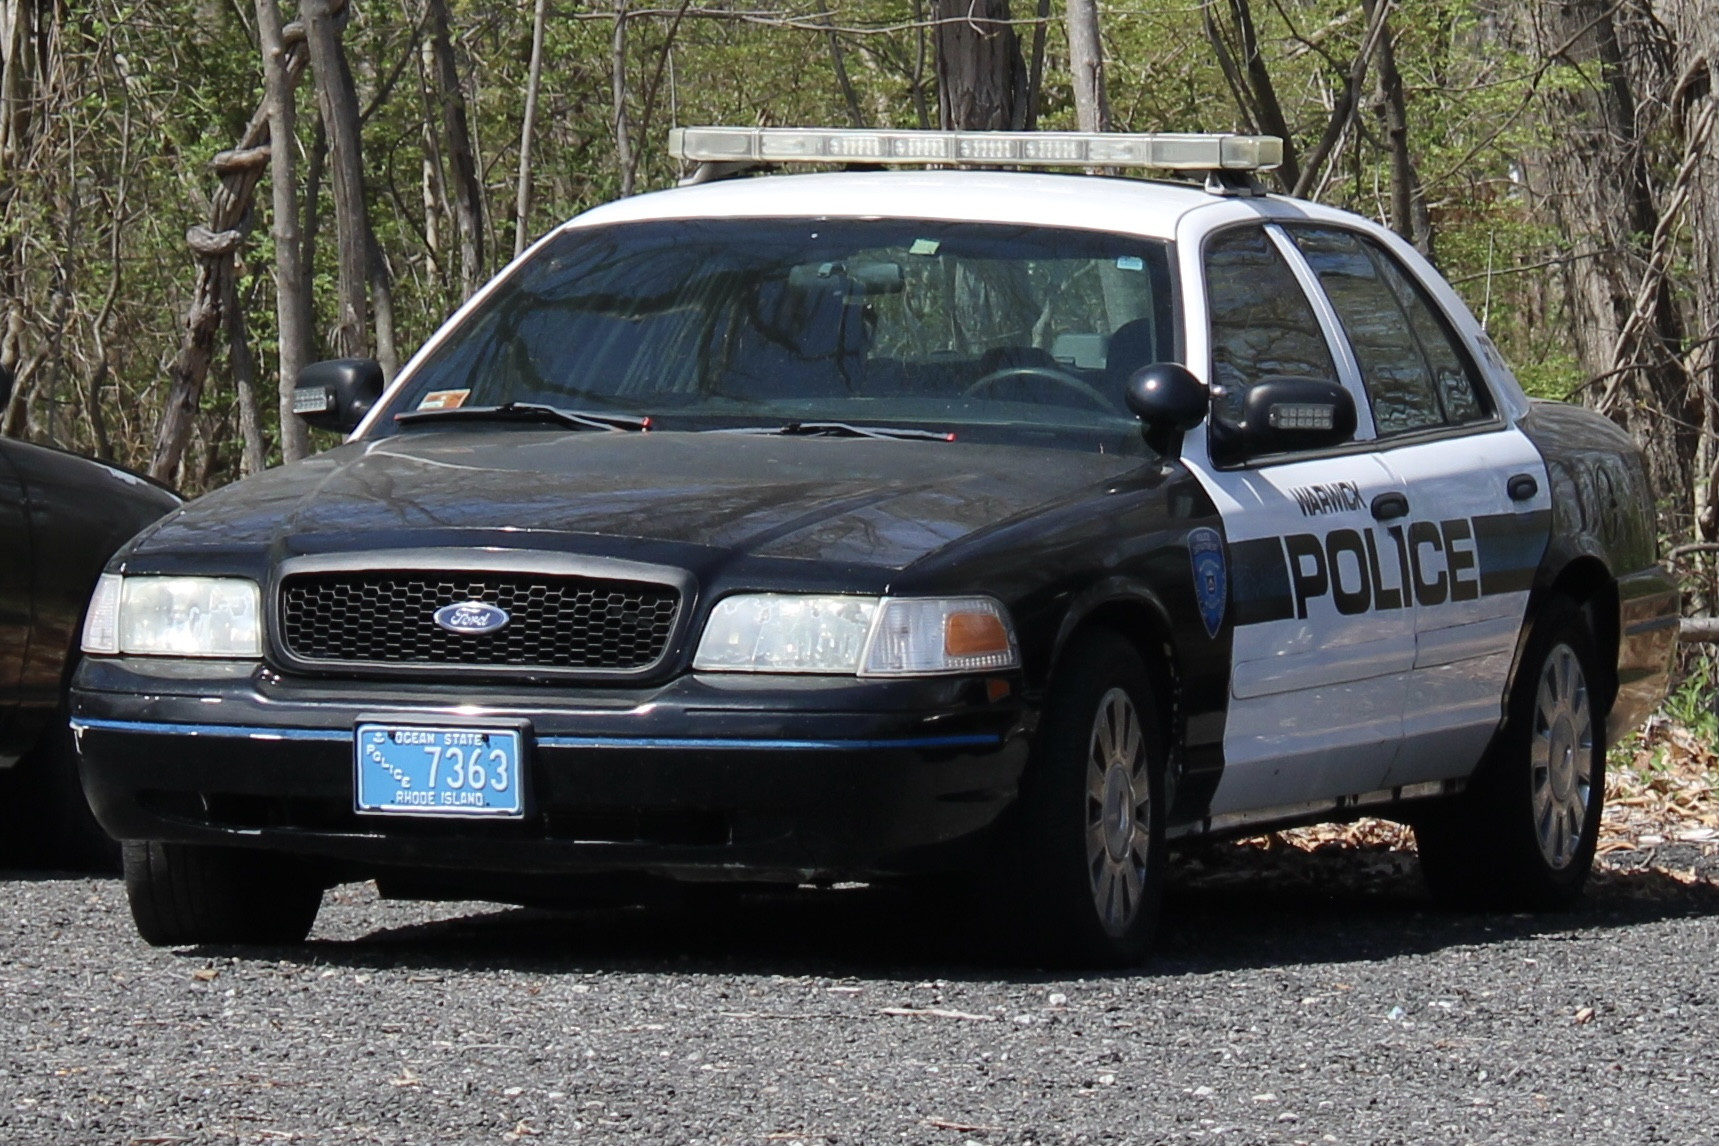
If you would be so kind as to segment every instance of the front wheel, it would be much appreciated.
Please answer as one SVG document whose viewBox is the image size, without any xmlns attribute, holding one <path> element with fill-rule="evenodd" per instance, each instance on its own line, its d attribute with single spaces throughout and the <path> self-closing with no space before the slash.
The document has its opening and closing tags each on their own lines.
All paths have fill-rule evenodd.
<svg viewBox="0 0 1719 1146">
<path fill-rule="evenodd" d="M 1580 610 L 1571 601 L 1556 600 L 1535 627 L 1511 701 L 1504 730 L 1462 800 L 1418 823 L 1415 829 L 1423 872 L 1436 897 L 1453 905 L 1525 909 L 1562 908 L 1576 901 L 1592 867 L 1603 805 L 1605 760 L 1604 715 L 1593 689 L 1596 661 L 1589 629 Z"/>
<path fill-rule="evenodd" d="M 125 842 L 121 850 L 128 901 L 140 936 L 153 947 L 201 944 L 295 944 L 305 940 L 319 911 L 322 883 L 290 857 L 246 849 L 153 842 Z"/>
<path fill-rule="evenodd" d="M 1164 743 L 1149 674 L 1134 647 L 1114 634 L 1094 633 L 1077 639 L 1062 657 L 1062 668 L 1052 684 L 1039 743 L 1021 792 L 1021 820 L 1011 893 L 1016 938 L 1025 950 L 1062 962 L 1105 965 L 1133 965 L 1145 955 L 1154 933 L 1165 868 Z"/>
</svg>

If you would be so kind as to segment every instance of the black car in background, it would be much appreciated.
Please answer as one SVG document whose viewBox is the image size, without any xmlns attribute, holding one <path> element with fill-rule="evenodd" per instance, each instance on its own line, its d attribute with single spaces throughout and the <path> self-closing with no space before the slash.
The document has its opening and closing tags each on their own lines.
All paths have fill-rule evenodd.
<svg viewBox="0 0 1719 1146">
<path fill-rule="evenodd" d="M 65 710 L 66 689 L 77 659 L 79 631 L 93 587 L 109 557 L 135 533 L 181 503 L 176 495 L 148 479 L 118 467 L 51 448 L 0 437 L 0 816 L 9 852 L 36 861 L 79 865 L 113 864 L 118 849 L 91 817 L 78 778 Z M 10 398 L 11 378 L 0 376 L 0 410 Z"/>
</svg>

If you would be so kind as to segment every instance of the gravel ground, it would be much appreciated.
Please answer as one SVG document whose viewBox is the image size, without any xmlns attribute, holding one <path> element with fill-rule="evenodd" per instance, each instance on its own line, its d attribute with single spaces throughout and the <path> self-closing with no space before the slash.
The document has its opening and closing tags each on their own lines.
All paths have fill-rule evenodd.
<svg viewBox="0 0 1719 1146">
<path fill-rule="evenodd" d="M 1712 1143 L 1719 1139 L 1719 1069 L 1710 1053 L 1719 1024 L 1719 861 L 1711 844 L 1613 852 L 1579 911 L 1558 917 L 1460 916 L 1434 911 L 1417 885 L 1411 855 L 1381 847 L 1223 848 L 1178 865 L 1159 954 L 1139 973 L 1083 978 L 1011 968 L 925 910 L 873 888 L 793 893 L 712 906 L 553 914 L 473 904 L 393 904 L 361 884 L 330 891 L 311 943 L 299 948 L 151 950 L 135 938 L 117 882 L 16 872 L 0 875 L 0 1142 L 106 1144 L 585 1142 L 714 1143 L 1392 1143 Z"/>
</svg>

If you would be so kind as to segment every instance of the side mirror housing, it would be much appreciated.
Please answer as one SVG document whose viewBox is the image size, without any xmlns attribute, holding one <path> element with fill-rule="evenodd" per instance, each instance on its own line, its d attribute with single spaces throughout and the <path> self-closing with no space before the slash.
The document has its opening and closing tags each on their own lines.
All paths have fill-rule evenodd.
<svg viewBox="0 0 1719 1146">
<path fill-rule="evenodd" d="M 1225 462 L 1239 462 L 1261 455 L 1321 449 L 1340 445 L 1352 439 L 1357 426 L 1357 413 L 1352 394 L 1340 384 L 1324 379 L 1280 377 L 1264 379 L 1245 390 L 1242 403 L 1242 417 L 1239 423 L 1214 422 L 1214 457 Z"/>
<path fill-rule="evenodd" d="M 1202 423 L 1210 411 L 1210 391 L 1185 367 L 1176 363 L 1156 363 L 1137 370 L 1127 381 L 1124 395 L 1127 407 L 1142 421 L 1148 444 L 1163 454 L 1172 453 L 1182 434 Z"/>
<path fill-rule="evenodd" d="M 312 363 L 301 370 L 293 393 L 293 412 L 316 428 L 345 433 L 354 430 L 380 397 L 386 385 L 378 362 L 370 359 L 336 359 Z"/>
</svg>

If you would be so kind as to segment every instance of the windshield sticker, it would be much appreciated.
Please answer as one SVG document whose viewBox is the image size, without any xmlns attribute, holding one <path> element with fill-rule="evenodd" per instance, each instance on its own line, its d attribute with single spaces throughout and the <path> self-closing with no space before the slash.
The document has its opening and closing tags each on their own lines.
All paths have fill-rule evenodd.
<svg viewBox="0 0 1719 1146">
<path fill-rule="evenodd" d="M 1215 638 L 1223 621 L 1228 592 L 1226 558 L 1221 536 L 1212 528 L 1200 527 L 1190 531 L 1187 542 L 1192 566 L 1195 593 L 1204 625 L 1209 636 Z"/>
<path fill-rule="evenodd" d="M 1144 270 L 1144 259 L 1137 256 L 1123 256 L 1116 259 L 1116 267 L 1121 270 L 1138 272 Z"/>
<path fill-rule="evenodd" d="M 918 256 L 935 256 L 940 248 L 940 241 L 928 239 L 915 239 L 908 250 L 910 254 Z"/>
<path fill-rule="evenodd" d="M 422 398 L 416 409 L 422 411 L 428 411 L 454 409 L 463 406 L 470 395 L 470 389 L 447 390 L 431 391 Z"/>
</svg>

